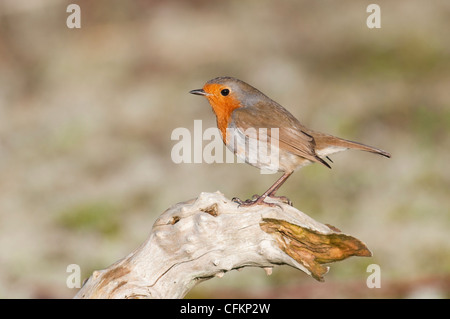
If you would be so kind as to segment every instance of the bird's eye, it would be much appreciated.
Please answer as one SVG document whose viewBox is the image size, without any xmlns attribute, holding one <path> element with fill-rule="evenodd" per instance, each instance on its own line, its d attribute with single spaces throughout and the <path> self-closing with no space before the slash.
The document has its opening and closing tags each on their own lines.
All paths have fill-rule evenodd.
<svg viewBox="0 0 450 319">
<path fill-rule="evenodd" d="M 229 89 L 225 89 L 221 90 L 221 95 L 223 96 L 227 96 L 229 93 L 230 92 Z"/>
</svg>

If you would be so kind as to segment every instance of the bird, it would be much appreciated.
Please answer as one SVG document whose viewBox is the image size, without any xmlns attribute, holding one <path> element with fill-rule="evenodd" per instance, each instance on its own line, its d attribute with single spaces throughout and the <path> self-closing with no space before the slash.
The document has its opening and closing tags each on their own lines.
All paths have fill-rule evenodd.
<svg viewBox="0 0 450 319">
<path fill-rule="evenodd" d="M 291 175 L 299 168 L 316 162 L 328 168 L 332 168 L 326 160 L 331 161 L 329 155 L 350 149 L 362 150 L 390 158 L 391 154 L 381 149 L 357 142 L 337 137 L 310 129 L 305 126 L 285 108 L 254 87 L 239 79 L 228 76 L 221 76 L 207 81 L 202 88 L 189 91 L 189 93 L 206 97 L 216 117 L 217 126 L 224 143 L 238 158 L 255 167 L 284 173 L 267 191 L 260 195 L 254 195 L 252 199 L 243 201 L 238 198 L 232 199 L 240 205 L 246 207 L 257 205 L 273 206 L 275 204 L 264 201 L 267 197 L 279 199 L 292 205 L 291 201 L 283 196 L 276 196 L 276 192 Z M 258 145 L 269 147 L 271 151 L 277 158 L 270 157 L 269 160 L 258 155 Z M 276 138 L 274 144 L 271 138 Z"/>
</svg>

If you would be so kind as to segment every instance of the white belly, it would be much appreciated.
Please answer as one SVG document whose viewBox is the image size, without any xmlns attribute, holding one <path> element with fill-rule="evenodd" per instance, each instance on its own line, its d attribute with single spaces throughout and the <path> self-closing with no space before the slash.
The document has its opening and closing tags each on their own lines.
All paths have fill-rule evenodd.
<svg viewBox="0 0 450 319">
<path fill-rule="evenodd" d="M 267 135 L 267 129 L 261 129 L 257 130 L 253 128 L 248 129 L 244 131 L 233 126 L 227 129 L 227 146 L 237 157 L 239 162 L 245 162 L 253 166 L 260 168 L 262 173 L 272 173 L 285 170 L 280 165 L 280 150 L 278 146 L 278 137 L 271 137 Z"/>
<path fill-rule="evenodd" d="M 316 154 L 320 157 L 322 158 L 332 154 L 346 150 L 348 148 L 336 146 L 329 146 L 329 147 L 319 150 L 316 149 Z"/>
</svg>

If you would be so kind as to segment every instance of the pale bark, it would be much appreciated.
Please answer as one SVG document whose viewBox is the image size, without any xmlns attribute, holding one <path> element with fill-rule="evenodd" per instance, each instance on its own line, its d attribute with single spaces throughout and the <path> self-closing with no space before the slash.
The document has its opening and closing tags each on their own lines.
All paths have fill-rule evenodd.
<svg viewBox="0 0 450 319">
<path fill-rule="evenodd" d="M 156 220 L 146 241 L 129 255 L 103 270 L 95 271 L 74 298 L 182 298 L 198 283 L 216 277 L 221 277 L 228 271 L 250 266 L 264 268 L 267 274 L 271 274 L 273 266 L 288 265 L 303 271 L 321 282 L 328 269 L 324 264 L 344 259 L 350 256 L 371 256 L 370 252 L 362 242 L 355 238 L 344 234 L 335 228 L 318 222 L 290 205 L 271 199 L 265 199 L 279 205 L 274 207 L 261 206 L 241 207 L 218 193 L 203 193 L 196 199 L 173 205 Z"/>
</svg>

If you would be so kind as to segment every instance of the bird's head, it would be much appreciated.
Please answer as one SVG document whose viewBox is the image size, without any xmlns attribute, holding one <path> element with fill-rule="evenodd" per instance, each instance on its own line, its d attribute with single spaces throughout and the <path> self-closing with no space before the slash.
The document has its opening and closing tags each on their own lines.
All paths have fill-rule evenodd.
<svg viewBox="0 0 450 319">
<path fill-rule="evenodd" d="M 219 117 L 224 113 L 229 115 L 234 109 L 251 106 L 255 103 L 266 97 L 258 90 L 246 83 L 238 79 L 231 77 L 219 77 L 208 81 L 203 87 L 204 88 L 190 91 L 189 93 L 204 96 L 207 98 L 215 113 Z"/>
</svg>

